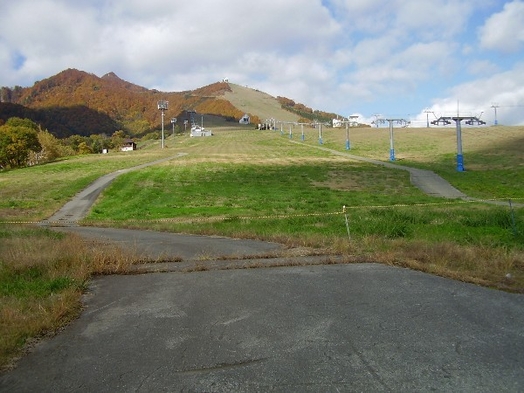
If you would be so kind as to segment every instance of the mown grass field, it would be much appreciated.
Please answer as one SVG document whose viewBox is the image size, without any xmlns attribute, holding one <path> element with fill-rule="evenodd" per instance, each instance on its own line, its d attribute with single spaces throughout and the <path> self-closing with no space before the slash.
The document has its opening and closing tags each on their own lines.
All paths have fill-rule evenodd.
<svg viewBox="0 0 524 393">
<path fill-rule="evenodd" d="M 0 222 L 17 220 L 26 221 L 37 221 L 49 216 L 59 208 L 74 195 L 96 179 L 108 173 L 152 161 L 159 158 L 168 156 L 173 153 L 167 149 L 163 151 L 159 149 L 155 150 L 148 149 L 134 152 L 134 154 L 116 153 L 105 155 L 90 155 L 74 157 L 43 165 L 4 172 L 0 172 Z"/>
<path fill-rule="evenodd" d="M 0 173 L 0 268 L 0 364 L 5 364 L 29 338 L 55 329 L 73 318 L 79 310 L 81 294 L 91 274 L 123 272 L 137 259 L 114 249 L 105 250 L 76 238 L 29 225 L 16 226 L 5 222 L 34 222 L 48 217 L 71 197 L 96 178 L 112 171 L 180 153 L 188 153 L 165 163 L 121 175 L 104 192 L 85 221 L 86 225 L 132 227 L 178 232 L 221 235 L 277 241 L 292 247 L 307 247 L 319 252 L 343 255 L 347 262 L 379 262 L 412 268 L 460 280 L 517 292 L 524 292 L 524 210 L 519 203 L 524 204 L 524 127 L 463 128 L 463 149 L 466 172 L 455 171 L 456 142 L 454 129 L 395 129 L 396 164 L 432 169 L 471 197 L 513 202 L 513 208 L 476 202 L 453 201 L 427 196 L 410 184 L 408 173 L 356 161 L 318 149 L 318 130 L 305 128 L 305 142 L 289 143 L 289 131 L 258 131 L 235 127 L 216 129 L 212 138 L 169 137 L 163 150 L 156 144 L 134 152 L 77 157 L 46 165 Z M 387 161 L 389 157 L 389 130 L 364 128 L 350 130 L 351 154 Z M 323 147 L 345 152 L 345 130 L 325 129 L 323 135 Z M 295 127 L 292 140 L 300 141 L 301 127 Z M 342 205 L 347 206 L 349 237 L 342 210 Z"/>
</svg>

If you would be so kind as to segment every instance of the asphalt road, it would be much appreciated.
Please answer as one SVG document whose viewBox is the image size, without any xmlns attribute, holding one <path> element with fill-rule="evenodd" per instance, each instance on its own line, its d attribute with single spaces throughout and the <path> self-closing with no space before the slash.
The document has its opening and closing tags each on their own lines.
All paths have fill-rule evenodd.
<svg viewBox="0 0 524 393">
<path fill-rule="evenodd" d="M 372 264 L 339 265 L 208 271 L 188 273 L 158 273 L 127 276 L 107 276 L 94 279 L 85 298 L 85 309 L 81 316 L 55 338 L 40 343 L 13 371 L 0 377 L 0 392 L 382 392 L 524 392 L 524 297 L 479 287 L 404 269 Z"/>
</svg>

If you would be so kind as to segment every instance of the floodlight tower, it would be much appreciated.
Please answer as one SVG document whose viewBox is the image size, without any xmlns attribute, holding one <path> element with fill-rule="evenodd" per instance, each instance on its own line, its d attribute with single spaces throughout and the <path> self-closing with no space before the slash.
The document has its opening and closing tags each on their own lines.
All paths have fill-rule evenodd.
<svg viewBox="0 0 524 393">
<path fill-rule="evenodd" d="M 162 130 L 161 147 L 164 148 L 164 123 L 165 111 L 167 110 L 168 106 L 168 101 L 164 100 L 160 100 L 157 102 L 158 108 L 162 114 L 161 119 L 162 117 Z"/>
<path fill-rule="evenodd" d="M 494 110 L 494 124 L 495 126 L 498 125 L 497 114 L 497 108 L 499 108 L 499 105 L 495 103 L 494 102 L 491 106 Z"/>
</svg>

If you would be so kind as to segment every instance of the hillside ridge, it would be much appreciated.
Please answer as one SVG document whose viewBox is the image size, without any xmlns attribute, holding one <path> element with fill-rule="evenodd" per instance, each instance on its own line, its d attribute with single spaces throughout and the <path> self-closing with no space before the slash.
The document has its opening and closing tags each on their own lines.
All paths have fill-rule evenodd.
<svg viewBox="0 0 524 393">
<path fill-rule="evenodd" d="M 257 90 L 222 81 L 188 91 L 176 92 L 163 92 L 134 84 L 121 78 L 115 72 L 109 72 L 100 77 L 88 72 L 70 68 L 48 78 L 36 82 L 30 87 L 0 87 L 0 122 L 10 117 L 23 115 L 35 121 L 57 136 L 64 137 L 75 134 L 87 136 L 92 134 L 105 133 L 121 129 L 132 135 L 138 136 L 159 128 L 162 120 L 157 107 L 158 100 L 167 100 L 169 104 L 166 114 L 169 118 L 187 119 L 190 112 L 221 117 L 231 122 L 237 122 L 246 113 L 250 115 L 252 123 L 257 123 L 269 118 L 287 121 L 297 121 L 302 117 L 293 108 L 282 104 L 295 101 L 275 97 Z M 82 122 L 75 118 L 79 114 L 83 115 Z"/>
</svg>

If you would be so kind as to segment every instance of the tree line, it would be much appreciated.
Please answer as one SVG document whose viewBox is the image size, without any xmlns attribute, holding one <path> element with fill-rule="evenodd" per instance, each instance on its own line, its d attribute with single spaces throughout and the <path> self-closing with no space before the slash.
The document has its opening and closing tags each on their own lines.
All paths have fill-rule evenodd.
<svg viewBox="0 0 524 393">
<path fill-rule="evenodd" d="M 60 158 L 82 154 L 102 153 L 104 149 L 119 149 L 128 137 L 124 131 L 120 130 L 113 133 L 110 137 L 105 134 L 93 134 L 88 136 L 74 135 L 60 140 L 46 129 L 27 118 L 12 117 L 6 121 L 0 120 L 0 169 L 12 169 L 35 165 L 54 161 Z M 155 134 L 146 137 L 156 139 L 159 137 Z"/>
</svg>

